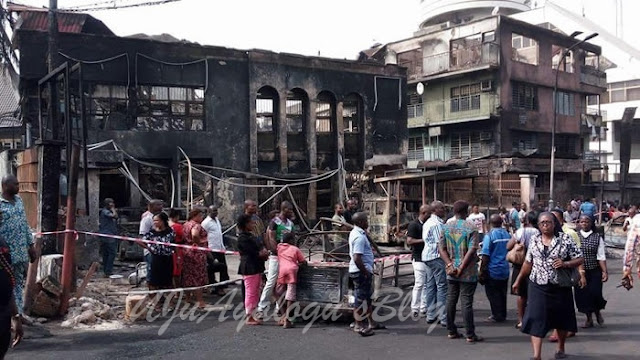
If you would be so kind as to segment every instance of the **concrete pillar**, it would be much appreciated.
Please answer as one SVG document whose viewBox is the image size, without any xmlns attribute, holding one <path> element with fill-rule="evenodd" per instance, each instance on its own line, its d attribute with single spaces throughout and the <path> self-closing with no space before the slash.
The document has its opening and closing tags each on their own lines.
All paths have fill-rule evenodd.
<svg viewBox="0 0 640 360">
<path fill-rule="evenodd" d="M 337 146 L 337 153 L 342 157 L 343 165 L 345 159 L 344 136 L 344 128 L 343 109 L 344 105 L 343 101 L 336 101 L 335 107 Z M 334 184 L 333 189 L 341 189 L 341 185 L 343 174 L 339 172 L 339 175 L 334 177 L 333 184 Z M 338 203 L 336 202 L 344 203 L 344 196 L 348 196 L 348 194 L 343 194 L 339 191 L 335 194 L 334 194 L 332 203 Z M 338 164 L 336 158 L 336 165 Z"/>
<path fill-rule="evenodd" d="M 63 143 L 52 141 L 43 141 L 38 144 L 39 149 L 38 156 L 38 171 L 39 175 L 38 194 L 38 198 L 40 206 L 38 216 L 38 231 L 45 232 L 49 232 L 58 230 L 58 220 L 61 162 L 61 150 Z M 46 254 L 57 253 L 57 236 L 43 236 L 42 254 Z"/>
<path fill-rule="evenodd" d="M 278 150 L 280 169 L 281 173 L 288 173 L 288 162 L 287 139 L 287 132 L 288 134 L 286 103 L 287 99 L 287 95 L 286 91 L 282 92 L 279 92 L 279 104 L 278 109 L 279 113 L 278 120 Z"/>
<path fill-rule="evenodd" d="M 130 184 L 130 203 L 132 207 L 137 208 L 141 206 L 141 193 L 134 184 Z M 139 183 L 139 164 L 131 160 L 128 165 L 131 174 L 135 180 Z"/>
<path fill-rule="evenodd" d="M 530 209 L 532 204 L 536 203 L 535 198 L 535 186 L 537 175 L 527 174 L 520 174 L 521 198 L 521 202 L 526 204 L 528 209 Z"/>
<path fill-rule="evenodd" d="M 306 139 L 308 160 L 310 167 L 310 172 L 312 176 L 317 174 L 317 145 L 316 122 L 316 111 L 317 100 L 311 100 L 311 95 L 310 97 L 306 111 L 307 125 Z M 307 215 L 308 219 L 313 221 L 317 219 L 317 183 L 314 182 L 308 185 Z M 315 99 L 316 95 L 312 98 Z"/>
</svg>

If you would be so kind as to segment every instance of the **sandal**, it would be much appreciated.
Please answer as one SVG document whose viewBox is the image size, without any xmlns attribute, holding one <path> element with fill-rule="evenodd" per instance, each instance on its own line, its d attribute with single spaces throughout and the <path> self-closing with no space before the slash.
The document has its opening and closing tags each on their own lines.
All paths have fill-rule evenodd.
<svg viewBox="0 0 640 360">
<path fill-rule="evenodd" d="M 597 313 L 596 316 L 596 320 L 598 324 L 600 327 L 604 327 L 604 320 L 603 316 L 599 313 Z"/>
<path fill-rule="evenodd" d="M 473 343 L 485 341 L 483 340 L 485 339 L 476 335 L 474 335 L 466 338 L 467 343 L 473 344 Z"/>
<path fill-rule="evenodd" d="M 462 338 L 462 334 L 458 333 L 451 333 L 447 335 L 448 339 L 457 339 Z"/>
<path fill-rule="evenodd" d="M 586 321 L 583 325 L 579 326 L 583 329 L 593 328 L 594 326 L 594 325 L 593 321 Z"/>
<path fill-rule="evenodd" d="M 373 329 L 369 328 L 361 328 L 356 331 L 356 332 L 363 337 L 367 337 L 375 335 Z"/>
<path fill-rule="evenodd" d="M 565 359 L 569 357 L 565 354 L 565 353 L 561 351 L 557 351 L 556 353 L 555 351 L 554 359 Z"/>
<path fill-rule="evenodd" d="M 549 342 L 553 343 L 558 342 L 558 337 L 555 335 L 551 335 L 551 337 L 550 335 L 548 339 L 549 341 Z"/>
<path fill-rule="evenodd" d="M 516 324 L 515 327 L 517 329 L 521 329 L 522 327 L 522 322 L 520 322 Z"/>
</svg>

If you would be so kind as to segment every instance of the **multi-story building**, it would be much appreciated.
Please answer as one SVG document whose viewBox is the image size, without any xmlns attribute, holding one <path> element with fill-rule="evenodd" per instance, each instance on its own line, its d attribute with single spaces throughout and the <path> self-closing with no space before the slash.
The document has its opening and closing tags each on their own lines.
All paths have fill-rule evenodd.
<svg viewBox="0 0 640 360">
<path fill-rule="evenodd" d="M 577 193 L 585 170 L 583 160 L 585 132 L 580 119 L 587 111 L 587 96 L 600 94 L 607 89 L 605 73 L 599 70 L 600 47 L 587 43 L 574 47 L 559 67 L 563 52 L 576 44 L 579 40 L 548 29 L 500 15 L 491 15 L 453 22 L 448 21 L 436 26 L 430 19 L 412 38 L 387 44 L 371 52 L 371 58 L 408 67 L 408 120 L 409 134 L 408 167 L 433 169 L 456 168 L 458 176 L 448 175 L 456 183 L 438 185 L 437 193 L 448 202 L 456 196 L 452 188 L 471 189 L 470 199 L 496 204 L 520 199 L 520 174 L 534 175 L 538 200 L 548 200 L 552 128 L 554 113 L 554 85 L 557 77 L 558 88 L 557 100 L 555 201 L 564 201 Z"/>
</svg>

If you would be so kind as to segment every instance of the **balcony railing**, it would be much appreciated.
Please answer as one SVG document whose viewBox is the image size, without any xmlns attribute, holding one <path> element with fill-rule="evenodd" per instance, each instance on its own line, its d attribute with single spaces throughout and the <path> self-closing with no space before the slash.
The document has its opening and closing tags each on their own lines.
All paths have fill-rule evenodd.
<svg viewBox="0 0 640 360">
<path fill-rule="evenodd" d="M 423 75 L 428 76 L 451 71 L 470 69 L 484 65 L 499 65 L 500 61 L 500 48 L 499 44 L 493 43 L 484 43 L 479 45 L 473 46 L 467 48 L 459 49 L 424 57 L 423 62 Z"/>
<path fill-rule="evenodd" d="M 580 79 L 581 83 L 585 84 L 599 87 L 603 88 L 607 88 L 607 84 L 606 73 L 591 66 L 585 65 L 581 65 Z"/>
<path fill-rule="evenodd" d="M 421 116 L 417 116 L 411 117 L 411 110 L 409 110 L 408 123 L 408 128 L 415 128 L 433 125 L 445 122 L 462 122 L 486 118 L 497 113 L 497 108 L 499 105 L 499 98 L 496 94 L 490 93 L 482 93 L 441 101 L 433 101 L 421 104 L 420 105 Z"/>
</svg>

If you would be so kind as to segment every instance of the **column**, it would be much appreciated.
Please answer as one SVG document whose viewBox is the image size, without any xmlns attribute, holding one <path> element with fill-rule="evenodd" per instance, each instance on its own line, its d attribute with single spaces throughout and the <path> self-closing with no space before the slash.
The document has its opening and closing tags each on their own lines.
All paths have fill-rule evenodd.
<svg viewBox="0 0 640 360">
<path fill-rule="evenodd" d="M 287 109 L 286 111 L 287 91 L 279 91 L 279 104 L 278 109 L 279 113 L 278 118 L 278 153 L 279 157 L 280 169 L 281 173 L 288 173 L 288 162 L 287 139 L 288 128 L 287 123 Z"/>
<path fill-rule="evenodd" d="M 537 175 L 527 174 L 520 174 L 521 198 L 521 202 L 526 204 L 528 209 L 531 209 L 531 204 L 535 204 L 535 187 Z"/>
<path fill-rule="evenodd" d="M 317 98 L 317 94 L 309 94 L 309 99 L 307 108 L 305 112 L 307 123 L 306 142 L 308 151 L 307 152 L 310 169 L 310 173 L 313 177 L 318 174 L 317 167 L 317 146 L 316 123 L 316 109 L 317 101 L 313 100 Z M 315 181 L 308 186 L 307 215 L 309 219 L 313 221 L 317 219 L 317 184 Z"/>
</svg>

